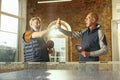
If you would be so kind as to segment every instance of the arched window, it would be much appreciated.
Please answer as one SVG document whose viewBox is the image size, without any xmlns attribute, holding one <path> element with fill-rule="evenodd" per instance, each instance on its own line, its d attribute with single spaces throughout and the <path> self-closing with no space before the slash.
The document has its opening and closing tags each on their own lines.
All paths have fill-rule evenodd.
<svg viewBox="0 0 120 80">
<path fill-rule="evenodd" d="M 68 60 L 68 56 L 69 54 L 67 53 L 70 53 L 68 50 L 69 47 L 67 47 L 71 44 L 69 40 L 70 40 L 69 37 L 66 36 L 57 29 L 53 29 L 55 30 L 51 30 L 48 35 L 48 39 L 54 41 L 54 53 L 50 54 L 50 58 L 51 62 L 67 62 Z M 66 22 L 62 20 L 61 21 L 61 27 L 65 29 L 66 30 L 71 31 L 71 29 L 70 25 Z M 56 21 L 54 21 L 50 23 L 48 27 L 53 28 L 51 27 L 55 27 L 55 25 Z"/>
</svg>

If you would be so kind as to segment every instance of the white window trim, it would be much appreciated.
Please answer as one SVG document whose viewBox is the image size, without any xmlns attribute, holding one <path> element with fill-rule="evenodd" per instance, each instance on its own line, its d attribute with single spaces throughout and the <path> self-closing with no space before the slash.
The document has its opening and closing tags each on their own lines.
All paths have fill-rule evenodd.
<svg viewBox="0 0 120 80">
<path fill-rule="evenodd" d="M 19 35 L 18 40 L 18 61 L 20 62 L 24 62 L 24 54 L 22 40 L 22 36 L 26 29 L 26 16 L 27 12 L 26 14 L 27 10 L 27 0 L 19 0 L 21 4 L 20 5 L 20 14 L 19 12 L 20 16 L 20 20 L 19 24 L 20 22 L 19 26 L 19 30 L 18 34 L 19 32 L 18 37 Z"/>
<path fill-rule="evenodd" d="M 120 20 L 114 20 L 110 23 L 112 23 L 111 26 L 112 40 L 112 61 L 119 61 L 120 59 L 119 47 L 118 34 L 118 23 L 120 23 Z"/>
</svg>

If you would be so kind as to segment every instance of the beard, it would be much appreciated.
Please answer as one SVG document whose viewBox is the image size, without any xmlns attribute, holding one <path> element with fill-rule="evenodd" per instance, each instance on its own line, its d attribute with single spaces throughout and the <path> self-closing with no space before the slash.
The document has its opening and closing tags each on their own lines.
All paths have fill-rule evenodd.
<svg viewBox="0 0 120 80">
<path fill-rule="evenodd" d="M 37 32 L 40 30 L 40 26 L 32 26 L 33 30 Z"/>
<path fill-rule="evenodd" d="M 36 28 L 37 33 L 40 29 L 40 27 L 36 27 Z"/>
</svg>

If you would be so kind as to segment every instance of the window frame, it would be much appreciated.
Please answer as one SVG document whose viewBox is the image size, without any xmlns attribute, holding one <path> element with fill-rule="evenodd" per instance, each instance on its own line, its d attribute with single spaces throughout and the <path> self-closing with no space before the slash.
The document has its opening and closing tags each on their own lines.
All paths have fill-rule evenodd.
<svg viewBox="0 0 120 80">
<path fill-rule="evenodd" d="M 18 47 L 16 54 L 16 58 L 15 62 L 19 62 L 20 60 L 20 62 L 25 60 L 22 59 L 24 59 L 23 55 L 23 51 L 22 40 L 22 36 L 26 29 L 25 25 L 26 27 L 26 18 L 27 4 L 27 0 L 18 0 L 19 2 L 19 13 L 18 14 L 20 15 L 16 16 L 18 15 L 13 15 L 13 14 L 1 11 L 1 7 L 2 3 L 1 4 L 2 0 L 0 0 L 0 20 L 1 18 L 1 14 L 3 14 L 11 17 L 18 18 L 18 33 L 16 33 L 17 35 L 17 39 L 18 37 L 17 42 L 17 49 Z M 1 24 L 1 19 L 0 21 L 0 26 Z"/>
</svg>

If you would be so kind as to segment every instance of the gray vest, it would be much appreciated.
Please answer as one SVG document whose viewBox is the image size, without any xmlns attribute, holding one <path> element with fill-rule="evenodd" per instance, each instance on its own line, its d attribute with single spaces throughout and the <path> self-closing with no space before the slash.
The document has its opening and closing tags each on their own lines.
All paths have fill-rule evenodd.
<svg viewBox="0 0 120 80">
<path fill-rule="evenodd" d="M 49 61 L 49 57 L 47 49 L 47 47 L 46 43 L 43 38 L 34 38 L 36 39 L 32 39 L 32 41 L 28 43 L 25 42 L 23 38 L 24 50 L 24 58 L 25 62 L 29 61 L 34 62 L 48 62 Z"/>
</svg>

